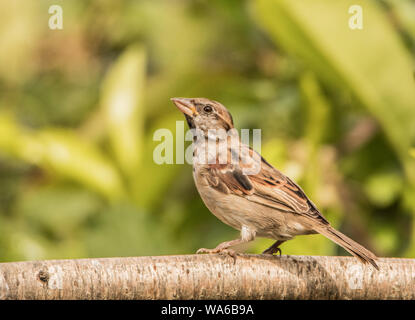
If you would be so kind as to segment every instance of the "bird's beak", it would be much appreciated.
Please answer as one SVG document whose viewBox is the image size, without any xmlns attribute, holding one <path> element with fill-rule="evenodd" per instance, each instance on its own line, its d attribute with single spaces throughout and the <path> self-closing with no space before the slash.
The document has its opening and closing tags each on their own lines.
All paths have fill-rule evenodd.
<svg viewBox="0 0 415 320">
<path fill-rule="evenodd" d="M 185 98 L 171 98 L 171 99 L 178 109 L 185 114 L 192 117 L 193 117 L 199 114 L 198 113 L 195 107 L 191 101 L 191 99 Z"/>
</svg>

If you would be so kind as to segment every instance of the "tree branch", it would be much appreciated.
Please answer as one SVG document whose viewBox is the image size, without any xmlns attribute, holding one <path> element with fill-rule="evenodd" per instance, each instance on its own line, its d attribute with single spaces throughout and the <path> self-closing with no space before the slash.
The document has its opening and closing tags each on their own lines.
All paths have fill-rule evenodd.
<svg viewBox="0 0 415 320">
<path fill-rule="evenodd" d="M 231 257 L 216 255 L 184 255 L 182 256 L 165 256 L 122 258 L 111 258 L 0 263 L 0 299 L 415 299 L 415 259 L 379 258 L 379 272 L 367 265 L 363 265 L 352 257 L 294 256 L 239 255 L 235 261 Z"/>
</svg>

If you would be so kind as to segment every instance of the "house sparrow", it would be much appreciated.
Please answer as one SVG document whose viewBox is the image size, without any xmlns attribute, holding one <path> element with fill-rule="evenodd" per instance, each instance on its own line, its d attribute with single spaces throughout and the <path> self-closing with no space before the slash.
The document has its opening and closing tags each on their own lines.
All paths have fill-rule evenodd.
<svg viewBox="0 0 415 320">
<path fill-rule="evenodd" d="M 235 252 L 229 247 L 254 240 L 258 236 L 277 240 L 274 244 L 264 251 L 263 254 L 281 253 L 279 246 L 284 242 L 298 235 L 303 235 L 320 233 L 342 247 L 362 262 L 372 264 L 375 268 L 379 269 L 375 261 L 377 257 L 371 252 L 359 244 L 335 229 L 330 224 L 296 183 L 276 169 L 250 147 L 242 143 L 235 132 L 232 116 L 221 103 L 204 98 L 171 98 L 173 102 L 184 115 L 190 128 L 197 130 L 198 136 L 194 136 L 193 175 L 197 189 L 206 206 L 218 219 L 241 232 L 239 239 L 223 242 L 213 249 L 199 249 L 196 253 L 226 253 L 235 257 Z M 224 135 L 223 132 L 232 132 Z"/>
</svg>

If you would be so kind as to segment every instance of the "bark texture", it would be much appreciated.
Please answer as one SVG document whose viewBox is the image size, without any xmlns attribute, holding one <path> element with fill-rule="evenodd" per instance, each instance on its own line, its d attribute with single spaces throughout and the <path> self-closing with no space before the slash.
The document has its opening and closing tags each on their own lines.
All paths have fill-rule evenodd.
<svg viewBox="0 0 415 320">
<path fill-rule="evenodd" d="M 0 299 L 415 299 L 415 259 L 380 258 L 379 263 L 380 271 L 376 271 L 373 267 L 359 263 L 354 257 L 297 256 L 239 255 L 234 262 L 232 257 L 217 255 L 185 255 L 181 256 L 166 256 L 37 261 L 29 262 L 0 263 Z"/>
</svg>

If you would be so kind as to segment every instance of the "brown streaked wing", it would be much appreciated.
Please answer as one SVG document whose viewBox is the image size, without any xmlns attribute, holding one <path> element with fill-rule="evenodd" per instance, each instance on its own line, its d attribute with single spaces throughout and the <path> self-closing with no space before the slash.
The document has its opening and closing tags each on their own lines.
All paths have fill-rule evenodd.
<svg viewBox="0 0 415 320">
<path fill-rule="evenodd" d="M 210 186 L 219 191 L 225 193 L 229 193 L 231 192 L 237 195 L 245 195 L 252 194 L 253 190 L 253 187 L 248 177 L 242 173 L 241 169 L 236 169 L 231 166 L 215 165 L 208 165 L 208 167 L 205 176 Z"/>
<path fill-rule="evenodd" d="M 276 203 L 276 208 L 279 208 L 283 204 L 291 209 L 291 212 L 309 217 L 318 220 L 324 224 L 328 224 L 328 222 L 317 209 L 305 194 L 303 190 L 294 182 L 289 178 L 273 167 L 266 160 L 261 157 L 261 171 L 256 175 L 249 176 L 249 178 L 253 183 L 255 190 L 254 194 L 264 198 L 268 204 L 270 200 Z M 270 186 L 270 179 L 275 184 Z"/>
<path fill-rule="evenodd" d="M 230 165 L 210 165 L 209 168 L 208 180 L 211 186 L 220 191 L 227 191 L 246 198 L 254 202 L 280 211 L 289 212 L 306 216 L 318 220 L 326 225 L 328 222 L 321 214 L 299 186 L 289 178 L 273 167 L 261 157 L 261 168 L 259 173 L 254 175 L 244 175 L 241 169 Z"/>
</svg>

